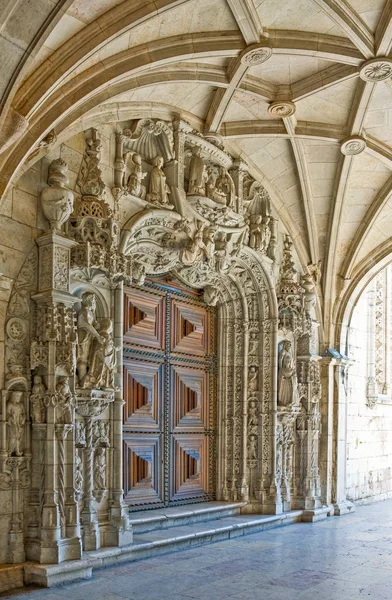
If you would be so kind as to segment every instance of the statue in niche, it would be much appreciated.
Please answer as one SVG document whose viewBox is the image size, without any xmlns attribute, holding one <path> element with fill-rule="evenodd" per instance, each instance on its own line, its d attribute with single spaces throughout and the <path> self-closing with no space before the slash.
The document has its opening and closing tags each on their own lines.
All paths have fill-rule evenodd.
<svg viewBox="0 0 392 600">
<path fill-rule="evenodd" d="M 32 410 L 31 411 L 32 419 L 33 423 L 42 424 L 45 422 L 45 409 L 43 399 L 46 392 L 46 388 L 40 375 L 34 375 L 34 381 L 30 398 Z"/>
<path fill-rule="evenodd" d="M 158 156 L 154 158 L 150 179 L 149 192 L 147 195 L 147 201 L 164 208 L 173 209 L 173 205 L 170 204 L 169 199 L 170 190 L 166 182 L 166 176 L 162 169 L 164 162 L 163 156 Z"/>
<path fill-rule="evenodd" d="M 204 242 L 204 235 L 205 225 L 202 221 L 198 221 L 196 230 L 192 235 L 190 228 L 186 227 L 187 234 L 190 239 L 187 245 L 182 249 L 180 257 L 181 262 L 186 266 L 190 266 L 202 260 L 203 256 L 206 256 L 207 251 L 206 246 Z"/>
<path fill-rule="evenodd" d="M 99 388 L 112 389 L 114 386 L 114 374 L 116 363 L 116 358 L 115 354 L 116 350 L 113 338 L 113 327 L 112 320 L 108 318 L 103 318 L 100 323 L 100 340 L 95 340 L 92 352 L 91 364 L 89 374 L 89 379 L 93 386 Z"/>
<path fill-rule="evenodd" d="M 207 197 L 215 202 L 220 205 L 226 207 L 228 202 L 226 194 L 224 190 L 226 186 L 223 175 L 216 176 L 213 169 L 211 167 L 207 167 L 206 171 L 207 175 L 207 179 L 205 187 L 206 189 Z M 226 174 L 225 170 L 222 166 L 220 169 Z"/>
<path fill-rule="evenodd" d="M 223 203 L 227 206 L 232 207 L 234 199 L 233 188 L 233 183 L 228 173 L 225 168 L 221 166 L 219 169 L 219 174 L 215 182 L 215 195 L 219 195 L 223 199 Z"/>
<path fill-rule="evenodd" d="M 98 331 L 100 325 L 96 320 L 95 314 L 96 310 L 96 298 L 94 294 L 90 292 L 85 292 L 82 297 L 82 307 L 78 317 L 77 325 L 78 331 L 77 360 L 77 370 L 79 383 L 80 387 L 91 387 L 88 370 L 91 363 L 91 352 L 94 340 L 101 344 L 105 341 Z"/>
<path fill-rule="evenodd" d="M 257 459 L 257 436 L 253 434 L 249 436 L 249 460 L 253 460 L 253 461 Z"/>
<path fill-rule="evenodd" d="M 257 392 L 258 390 L 258 368 L 255 366 L 250 366 L 248 372 L 248 390 L 251 392 Z"/>
<path fill-rule="evenodd" d="M 192 157 L 190 162 L 189 171 L 189 175 L 188 194 L 193 194 L 205 196 L 205 190 L 207 177 L 207 173 L 205 167 L 204 162 L 200 155 L 201 151 L 200 147 L 194 146 L 192 149 Z"/>
<path fill-rule="evenodd" d="M 75 497 L 77 501 L 81 499 L 83 494 L 83 468 L 82 461 L 79 455 L 75 453 L 75 477 L 74 481 Z"/>
<path fill-rule="evenodd" d="M 292 352 L 292 346 L 290 341 L 285 340 L 282 345 L 279 357 L 278 366 L 278 404 L 283 407 L 290 407 L 299 403 L 298 387 L 295 363 Z"/>
<path fill-rule="evenodd" d="M 9 399 L 7 403 L 6 415 L 8 427 L 8 450 L 10 455 L 13 456 L 19 457 L 23 456 L 23 440 L 24 428 L 26 421 L 26 414 L 23 402 L 23 391 L 11 391 Z"/>
<path fill-rule="evenodd" d="M 73 423 L 74 413 L 73 415 L 74 405 L 73 396 L 70 388 L 68 376 L 60 376 L 56 387 L 56 391 L 59 396 L 59 406 L 62 412 L 61 417 L 62 422 L 68 424 Z"/>
<path fill-rule="evenodd" d="M 257 402 L 255 400 L 251 400 L 250 402 L 249 400 L 248 415 L 248 425 L 249 429 L 253 428 L 258 426 L 257 406 Z"/>
<path fill-rule="evenodd" d="M 132 195 L 140 198 L 145 200 L 146 192 L 146 187 L 142 183 L 146 176 L 148 172 L 143 172 L 141 161 L 141 156 L 135 152 L 132 156 L 133 168 L 133 172 L 129 175 L 126 188 L 128 192 Z"/>
<path fill-rule="evenodd" d="M 106 461 L 105 448 L 100 447 L 95 451 L 94 464 L 94 488 L 97 490 L 106 490 Z"/>
</svg>

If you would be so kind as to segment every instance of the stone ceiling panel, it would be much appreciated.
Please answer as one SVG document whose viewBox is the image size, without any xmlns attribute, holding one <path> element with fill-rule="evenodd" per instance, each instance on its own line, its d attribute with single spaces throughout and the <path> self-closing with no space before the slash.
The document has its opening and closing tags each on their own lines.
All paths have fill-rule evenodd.
<svg viewBox="0 0 392 600">
<path fill-rule="evenodd" d="M 270 119 L 270 116 L 268 112 L 268 103 L 262 99 L 250 95 L 244 92 L 236 91 L 225 116 L 225 122 L 246 120 L 253 119 Z"/>
<path fill-rule="evenodd" d="M 342 28 L 323 11 L 317 3 L 312 0 L 284 0 L 283 2 L 279 0 L 255 0 L 255 4 L 264 27 L 270 28 L 317 32 L 346 37 L 345 33 Z"/>
<path fill-rule="evenodd" d="M 375 32 L 385 4 L 387 0 L 346 0 L 347 2 L 369 28 L 373 32 Z"/>
<path fill-rule="evenodd" d="M 324 69 L 329 67 L 335 63 L 311 57 L 305 56 L 293 56 L 280 54 L 278 55 L 272 55 L 270 59 L 260 65 L 251 67 L 249 71 L 250 75 L 258 77 L 263 80 L 278 85 L 290 85 L 304 78 L 315 74 Z"/>
<path fill-rule="evenodd" d="M 297 108 L 296 115 L 299 120 L 308 121 L 313 121 L 341 126 L 345 127 L 348 121 L 357 85 L 357 79 L 351 79 L 344 82 L 332 85 L 314 94 L 300 100 L 296 104 Z"/>
<path fill-rule="evenodd" d="M 364 125 L 366 133 L 389 145 L 392 145 L 392 90 L 389 83 L 381 82 L 376 86 L 365 121 Z"/>
</svg>

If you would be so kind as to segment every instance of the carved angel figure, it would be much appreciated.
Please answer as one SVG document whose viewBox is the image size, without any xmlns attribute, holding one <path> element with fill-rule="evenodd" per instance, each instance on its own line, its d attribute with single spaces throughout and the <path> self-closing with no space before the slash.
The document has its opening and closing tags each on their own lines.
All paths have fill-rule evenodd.
<svg viewBox="0 0 392 600">
<path fill-rule="evenodd" d="M 205 167 L 204 162 L 200 155 L 201 151 L 200 147 L 194 146 L 192 149 L 192 157 L 190 162 L 189 171 L 189 175 L 188 194 L 195 194 L 204 196 L 205 194 L 206 177 L 207 175 Z"/>
<path fill-rule="evenodd" d="M 19 457 L 23 455 L 23 438 L 24 428 L 26 421 L 26 413 L 23 404 L 23 391 L 11 391 L 7 406 L 6 412 L 8 428 L 8 450 L 10 455 Z"/>
<path fill-rule="evenodd" d="M 147 201 L 158 205 L 162 205 L 166 208 L 172 209 L 173 207 L 169 202 L 169 198 L 170 190 L 166 182 L 166 176 L 162 169 L 164 161 L 162 156 L 158 156 L 154 159 L 150 179 L 149 192 L 147 195 Z"/>
<path fill-rule="evenodd" d="M 43 400 L 46 388 L 42 380 L 42 376 L 38 375 L 34 375 L 34 382 L 30 399 L 32 409 L 31 412 L 33 423 L 41 424 L 45 422 L 45 409 Z"/>
<path fill-rule="evenodd" d="M 77 364 L 77 370 L 80 387 L 89 387 L 88 373 L 88 369 L 90 362 L 90 354 L 94 340 L 97 340 L 99 344 L 104 344 L 104 338 L 98 333 L 99 325 L 95 318 L 96 306 L 96 298 L 94 294 L 90 292 L 85 292 L 82 297 L 82 307 L 78 317 L 77 325 L 78 329 Z"/>
<path fill-rule="evenodd" d="M 144 199 L 146 195 L 146 187 L 142 183 L 146 176 L 148 172 L 143 172 L 141 161 L 141 156 L 136 153 L 132 155 L 133 168 L 133 172 L 129 175 L 127 183 L 127 191 L 134 196 Z"/>
<path fill-rule="evenodd" d="M 295 404 L 299 403 L 298 387 L 295 363 L 292 353 L 291 342 L 286 339 L 283 343 L 279 358 L 278 369 L 278 404 L 281 406 L 290 407 Z"/>
</svg>

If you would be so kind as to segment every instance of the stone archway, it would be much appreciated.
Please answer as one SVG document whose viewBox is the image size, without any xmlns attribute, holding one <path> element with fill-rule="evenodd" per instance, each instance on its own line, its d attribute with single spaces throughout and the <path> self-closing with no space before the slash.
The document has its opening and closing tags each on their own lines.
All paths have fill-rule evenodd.
<svg viewBox="0 0 392 600">
<path fill-rule="evenodd" d="M 217 499 L 248 501 L 248 511 L 275 512 L 274 437 L 273 411 L 276 400 L 276 374 L 271 366 L 276 362 L 277 334 L 277 306 L 272 285 L 266 272 L 265 266 L 255 252 L 245 247 L 239 250 L 221 270 L 207 261 L 199 261 L 189 267 L 181 264 L 181 255 L 190 238 L 181 228 L 182 220 L 178 214 L 165 211 L 146 211 L 141 215 L 131 219 L 124 227 L 120 244 L 121 252 L 132 257 L 135 280 L 142 284 L 146 275 L 162 276 L 168 273 L 191 288 L 204 289 L 205 302 L 218 306 L 218 428 Z"/>
</svg>

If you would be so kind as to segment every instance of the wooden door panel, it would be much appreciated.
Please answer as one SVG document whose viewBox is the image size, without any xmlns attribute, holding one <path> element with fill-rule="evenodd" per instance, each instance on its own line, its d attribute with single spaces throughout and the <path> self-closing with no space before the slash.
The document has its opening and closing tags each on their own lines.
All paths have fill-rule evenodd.
<svg viewBox="0 0 392 600">
<path fill-rule="evenodd" d="M 124 360 L 123 374 L 124 390 L 124 415 L 123 422 L 125 430 L 143 430 L 148 429 L 159 430 L 162 422 L 164 368 L 162 363 L 146 362 L 141 360 L 128 358 Z"/>
<path fill-rule="evenodd" d="M 130 501 L 133 505 L 154 504 L 158 504 L 163 502 L 163 491 L 162 472 L 160 466 L 161 462 L 162 442 L 160 435 L 126 434 L 125 432 L 123 441 L 124 445 L 124 494 L 125 500 Z"/>
<path fill-rule="evenodd" d="M 209 374 L 202 368 L 190 368 L 186 366 L 175 365 L 170 367 L 171 379 L 171 431 L 176 432 L 183 430 L 197 432 L 206 430 L 209 426 Z"/>
<path fill-rule="evenodd" d="M 194 305 L 176 298 L 171 298 L 170 316 L 171 320 L 170 325 L 170 352 L 174 354 L 189 354 L 195 356 L 204 356 L 209 353 L 210 345 L 210 319 L 208 311 L 202 306 L 198 305 Z"/>
<path fill-rule="evenodd" d="M 170 500 L 175 501 L 200 498 L 207 495 L 209 491 L 209 440 L 208 436 L 201 434 L 186 433 L 172 436 L 171 449 L 171 463 Z"/>
<path fill-rule="evenodd" d="M 124 344 L 129 345 L 144 346 L 156 350 L 164 351 L 165 345 L 165 296 L 157 293 L 150 293 L 144 290 L 127 288 L 124 294 Z"/>
</svg>

